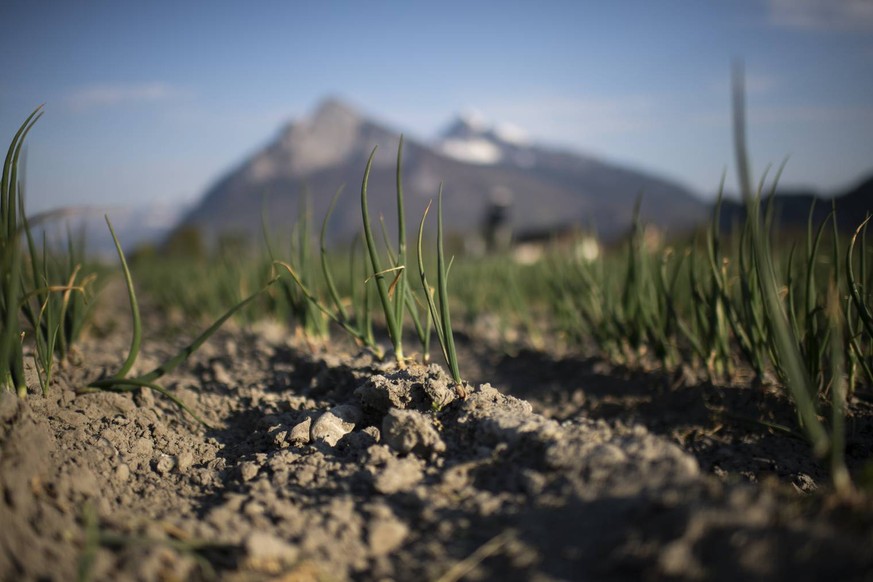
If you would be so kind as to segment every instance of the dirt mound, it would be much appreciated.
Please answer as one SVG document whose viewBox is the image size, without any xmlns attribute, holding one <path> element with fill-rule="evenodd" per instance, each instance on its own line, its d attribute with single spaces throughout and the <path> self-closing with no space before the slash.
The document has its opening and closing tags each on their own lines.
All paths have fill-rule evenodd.
<svg viewBox="0 0 873 582">
<path fill-rule="evenodd" d="M 80 568 L 92 580 L 435 580 L 816 579 L 861 580 L 873 570 L 873 510 L 829 505 L 822 497 L 803 498 L 753 484 L 726 483 L 700 471 L 696 457 L 641 425 L 579 416 L 560 422 L 533 412 L 531 405 L 485 384 L 469 388 L 466 399 L 458 398 L 441 368 L 412 366 L 403 370 L 372 362 L 366 354 L 311 353 L 266 334 L 227 333 L 210 343 L 174 381 L 173 391 L 213 426 L 204 428 L 153 394 L 77 394 L 83 372 L 62 370 L 49 398 L 0 397 L 0 578 L 7 580 L 71 580 Z M 88 362 L 107 362 L 123 351 L 106 342 L 87 346 Z"/>
</svg>

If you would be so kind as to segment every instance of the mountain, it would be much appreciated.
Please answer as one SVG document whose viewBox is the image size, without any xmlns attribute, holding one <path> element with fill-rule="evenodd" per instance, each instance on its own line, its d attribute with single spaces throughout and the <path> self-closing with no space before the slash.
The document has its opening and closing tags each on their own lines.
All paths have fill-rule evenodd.
<svg viewBox="0 0 873 582">
<path fill-rule="evenodd" d="M 788 230 L 806 230 L 810 211 L 812 207 L 814 224 L 818 224 L 827 218 L 835 206 L 838 227 L 844 232 L 853 232 L 868 214 L 873 214 L 873 174 L 860 181 L 857 185 L 842 192 L 828 195 L 809 190 L 789 190 L 777 191 L 773 203 L 775 224 L 780 228 Z M 722 204 L 719 227 L 724 232 L 730 231 L 745 219 L 746 210 L 742 201 L 734 199 L 725 199 Z"/>
<path fill-rule="evenodd" d="M 539 229 L 545 226 L 579 223 L 584 226 L 593 225 L 601 236 L 608 239 L 625 232 L 632 218 L 632 208 L 638 196 L 643 195 L 641 216 L 644 221 L 666 229 L 681 230 L 695 225 L 706 216 L 705 204 L 684 187 L 657 176 L 606 162 L 590 156 L 535 143 L 521 129 L 509 124 L 487 125 L 475 116 L 461 116 L 448 126 L 434 145 L 442 154 L 455 159 L 480 166 L 518 170 L 539 181 L 557 186 L 570 193 L 571 200 L 555 208 L 557 216 L 551 224 L 518 224 L 519 230 Z"/>
<path fill-rule="evenodd" d="M 435 145 L 439 151 L 448 156 L 459 160 L 475 164 L 491 165 L 503 162 L 524 167 L 534 165 L 532 146 L 526 133 L 521 129 L 509 124 L 501 124 L 490 128 L 477 114 L 460 115 L 446 128 L 438 139 Z"/>
<path fill-rule="evenodd" d="M 643 192 L 642 217 L 664 228 L 683 229 L 693 226 L 707 215 L 707 206 L 684 187 L 658 177 L 566 151 L 532 144 L 521 132 L 508 126 L 489 127 L 459 118 L 432 144 L 410 139 L 404 141 L 402 170 L 408 225 L 416 224 L 429 200 L 434 199 L 443 181 L 446 229 L 460 234 L 479 228 L 490 204 L 509 202 L 508 214 L 515 231 L 561 227 L 571 224 L 594 225 L 604 238 L 617 236 L 629 228 L 634 200 Z M 311 115 L 286 125 L 275 139 L 213 185 L 180 224 L 179 228 L 196 227 L 210 240 L 227 231 L 260 238 L 262 214 L 268 218 L 272 232 L 288 233 L 298 213 L 301 193 L 309 191 L 316 224 L 320 222 L 336 189 L 347 185 L 328 228 L 332 239 L 348 239 L 361 229 L 359 190 L 366 162 L 373 147 L 378 146 L 368 185 L 371 217 L 383 214 L 390 227 L 395 217 L 395 172 L 398 140 L 401 132 L 368 118 L 336 98 L 322 102 Z"/>
</svg>

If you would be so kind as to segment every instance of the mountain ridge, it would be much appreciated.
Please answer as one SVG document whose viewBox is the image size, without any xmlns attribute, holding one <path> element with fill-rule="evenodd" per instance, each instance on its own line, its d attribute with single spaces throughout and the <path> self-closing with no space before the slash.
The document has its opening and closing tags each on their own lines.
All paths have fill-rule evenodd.
<svg viewBox="0 0 873 582">
<path fill-rule="evenodd" d="M 816 226 L 828 218 L 832 210 L 836 210 L 837 227 L 844 232 L 852 232 L 858 227 L 868 214 L 873 214 L 873 174 L 857 180 L 854 184 L 831 194 L 826 194 L 810 188 L 777 190 L 773 202 L 775 223 L 779 228 L 793 230 L 806 230 L 811 212 L 813 222 Z M 746 209 L 743 201 L 736 198 L 727 198 L 722 201 L 719 216 L 719 228 L 724 232 L 730 232 L 746 218 Z M 766 207 L 768 203 L 766 198 L 763 203 Z"/>
<path fill-rule="evenodd" d="M 467 138 L 487 141 L 500 152 L 499 159 L 475 164 L 444 152 L 440 144 L 405 138 L 403 154 L 403 180 L 409 222 L 417 219 L 443 182 L 447 229 L 462 232 L 476 230 L 495 195 L 511 193 L 511 216 L 515 230 L 565 226 L 569 224 L 594 225 L 605 239 L 619 235 L 629 227 L 633 204 L 640 192 L 644 191 L 642 218 L 665 229 L 689 229 L 707 214 L 707 204 L 687 189 L 667 179 L 572 152 L 543 146 L 522 138 L 521 133 L 484 126 Z M 197 227 L 211 240 L 225 230 L 260 237 L 263 198 L 271 229 L 289 229 L 297 214 L 303 190 L 311 192 L 313 216 L 320 221 L 334 192 L 343 184 L 356 191 L 362 179 L 367 158 L 374 146 L 378 147 L 369 181 L 369 196 L 373 215 L 385 214 L 389 225 L 393 223 L 396 155 L 400 132 L 359 113 L 355 108 L 336 98 L 327 98 L 308 115 L 283 126 L 275 138 L 213 184 L 183 220 L 179 227 Z M 348 239 L 360 229 L 360 208 L 347 191 L 329 225 L 329 235 L 336 239 Z"/>
</svg>

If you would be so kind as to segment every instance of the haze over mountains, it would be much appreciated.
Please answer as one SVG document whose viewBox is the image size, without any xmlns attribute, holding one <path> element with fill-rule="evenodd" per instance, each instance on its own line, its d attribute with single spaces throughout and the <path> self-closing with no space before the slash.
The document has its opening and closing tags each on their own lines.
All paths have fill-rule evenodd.
<svg viewBox="0 0 873 582">
<path fill-rule="evenodd" d="M 519 129 L 508 126 L 490 127 L 472 118 L 458 118 L 431 144 L 407 138 L 404 143 L 402 171 L 408 224 L 417 223 L 428 201 L 436 197 L 441 181 L 444 185 L 444 210 L 448 230 L 465 233 L 479 227 L 492 201 L 509 201 L 509 215 L 514 231 L 521 232 L 572 226 L 593 226 L 604 239 L 618 236 L 628 229 L 636 196 L 643 192 L 642 219 L 674 232 L 695 226 L 707 216 L 708 205 L 683 186 L 660 177 L 568 151 L 539 145 L 529 141 Z M 197 227 L 209 241 L 224 231 L 260 238 L 262 214 L 266 215 L 274 232 L 288 232 L 299 211 L 300 198 L 305 190 L 310 194 L 315 221 L 320 222 L 333 195 L 342 184 L 346 187 L 330 223 L 329 234 L 334 239 L 349 239 L 360 230 L 360 187 L 366 162 L 373 147 L 378 146 L 368 187 L 372 217 L 384 214 L 390 226 L 395 216 L 395 172 L 398 141 L 401 131 L 367 118 L 338 99 L 324 100 L 313 113 L 282 128 L 276 139 L 220 179 L 182 220 L 180 227 Z"/>
</svg>

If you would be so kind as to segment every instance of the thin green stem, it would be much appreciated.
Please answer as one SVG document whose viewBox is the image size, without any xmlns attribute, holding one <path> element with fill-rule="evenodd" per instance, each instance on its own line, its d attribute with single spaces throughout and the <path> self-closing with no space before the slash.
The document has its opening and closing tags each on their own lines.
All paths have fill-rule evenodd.
<svg viewBox="0 0 873 582">
<path fill-rule="evenodd" d="M 405 366 L 402 343 L 402 330 L 398 323 L 391 300 L 388 286 L 383 269 L 373 234 L 370 220 L 367 197 L 367 187 L 372 164 L 377 150 L 375 146 L 368 159 L 362 184 L 361 195 L 362 216 L 366 246 L 369 254 L 372 271 L 372 275 L 375 279 L 379 296 L 383 309 L 390 338 L 394 347 L 395 358 L 401 367 Z"/>
</svg>

